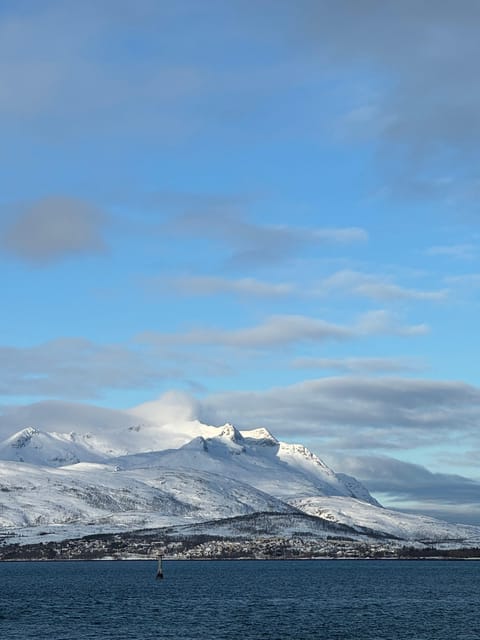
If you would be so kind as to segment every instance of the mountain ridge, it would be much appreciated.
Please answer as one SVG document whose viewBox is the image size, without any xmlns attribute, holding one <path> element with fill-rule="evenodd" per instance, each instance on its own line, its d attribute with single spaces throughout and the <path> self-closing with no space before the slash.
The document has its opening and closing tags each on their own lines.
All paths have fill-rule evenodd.
<svg viewBox="0 0 480 640">
<path fill-rule="evenodd" d="M 266 429 L 240 430 L 230 423 L 216 427 L 192 421 L 181 425 L 185 435 L 193 435 L 177 448 L 156 449 L 162 431 L 154 425 L 131 425 L 120 430 L 117 438 L 112 434 L 42 431 L 33 427 L 24 428 L 0 443 L 0 527 L 10 535 L 27 541 L 40 535 L 80 537 L 92 532 L 125 531 L 142 528 L 196 526 L 202 523 L 266 512 L 313 517 L 324 523 L 318 531 L 328 531 L 328 523 L 365 536 L 410 540 L 422 538 L 439 539 L 480 539 L 480 528 L 453 525 L 432 519 L 385 510 L 358 480 L 346 474 L 336 472 L 303 445 L 281 442 Z M 154 432 L 155 436 L 150 447 L 148 433 Z M 311 531 L 311 525 L 305 523 L 306 531 Z"/>
</svg>

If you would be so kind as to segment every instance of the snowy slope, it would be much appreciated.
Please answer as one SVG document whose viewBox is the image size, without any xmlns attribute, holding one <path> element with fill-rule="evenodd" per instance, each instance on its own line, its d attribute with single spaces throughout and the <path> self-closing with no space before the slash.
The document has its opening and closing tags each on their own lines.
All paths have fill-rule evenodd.
<svg viewBox="0 0 480 640">
<path fill-rule="evenodd" d="M 123 525 L 134 528 L 166 525 L 190 519 L 197 521 L 234 516 L 260 511 L 290 512 L 295 510 L 286 504 L 243 483 L 206 473 L 151 469 L 140 469 L 136 471 L 118 471 L 116 467 L 102 464 L 83 463 L 61 468 L 50 468 L 11 462 L 0 462 L 0 527 L 7 528 L 29 527 L 44 524 L 85 524 Z"/>
<path fill-rule="evenodd" d="M 291 504 L 304 512 L 321 518 L 333 523 L 339 523 L 360 531 L 370 530 L 394 537 L 409 541 L 436 542 L 450 540 L 468 540 L 474 538 L 480 539 L 480 527 L 447 523 L 430 517 L 414 515 L 382 508 L 357 500 L 347 499 L 340 497 L 315 497 L 294 500 L 290 501 Z"/>
</svg>

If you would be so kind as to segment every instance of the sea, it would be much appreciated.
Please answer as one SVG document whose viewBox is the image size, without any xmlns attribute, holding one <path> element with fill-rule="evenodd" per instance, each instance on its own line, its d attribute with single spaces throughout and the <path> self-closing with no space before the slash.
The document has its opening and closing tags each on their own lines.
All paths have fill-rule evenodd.
<svg viewBox="0 0 480 640">
<path fill-rule="evenodd" d="M 480 561 L 373 560 L 177 561 L 163 560 L 164 580 L 156 580 L 156 562 L 149 561 L 0 562 L 0 640 L 148 640 L 152 639 L 179 640 L 337 640 L 478 640 L 480 636 Z"/>
</svg>

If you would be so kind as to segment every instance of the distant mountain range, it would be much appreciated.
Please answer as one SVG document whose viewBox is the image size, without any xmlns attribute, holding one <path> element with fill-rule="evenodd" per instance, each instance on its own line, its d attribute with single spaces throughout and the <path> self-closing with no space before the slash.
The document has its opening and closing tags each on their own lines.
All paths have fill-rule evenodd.
<svg viewBox="0 0 480 640">
<path fill-rule="evenodd" d="M 265 429 L 240 431 L 230 424 L 215 428 L 193 421 L 180 427 L 188 442 L 177 448 L 161 449 L 162 427 L 154 424 L 134 425 L 104 434 L 92 432 L 68 433 L 41 431 L 31 427 L 25 428 L 0 443 L 0 532 L 5 540 L 25 542 L 81 537 L 91 533 L 125 531 L 165 527 L 194 528 L 227 529 L 235 536 L 235 522 L 240 527 L 242 515 L 274 513 L 275 535 L 292 535 L 291 523 L 295 522 L 296 529 L 327 536 L 347 532 L 367 537 L 388 537 L 408 541 L 449 541 L 470 545 L 480 540 L 480 528 L 446 523 L 430 518 L 401 513 L 383 508 L 360 482 L 351 476 L 335 472 L 303 445 L 281 442 Z M 230 517 L 232 526 L 224 524 Z"/>
</svg>

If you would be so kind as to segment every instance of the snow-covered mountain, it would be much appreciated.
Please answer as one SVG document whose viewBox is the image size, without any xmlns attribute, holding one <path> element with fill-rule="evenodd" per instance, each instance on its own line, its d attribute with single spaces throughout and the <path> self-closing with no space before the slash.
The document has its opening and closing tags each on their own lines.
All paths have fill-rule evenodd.
<svg viewBox="0 0 480 640">
<path fill-rule="evenodd" d="M 125 456 L 114 460 L 121 469 L 133 469 L 147 467 L 193 469 L 200 471 L 205 471 L 247 483 L 265 492 L 287 501 L 294 498 L 313 496 L 340 496 L 357 498 L 379 506 L 377 502 L 359 482 L 352 478 L 337 474 L 315 455 L 302 445 L 284 443 L 279 441 L 265 429 L 260 429 L 240 432 L 233 425 L 227 424 L 217 429 L 215 435 L 208 437 L 199 436 L 178 449 Z"/>
<path fill-rule="evenodd" d="M 311 518 L 305 525 L 308 531 L 315 530 L 311 517 L 320 519 L 319 531 L 338 528 L 364 535 L 390 536 L 406 540 L 434 540 L 480 538 L 480 531 L 470 527 L 458 527 L 427 518 L 385 510 L 354 477 L 332 471 L 320 458 L 301 445 L 281 442 L 265 429 L 240 431 L 230 424 L 214 427 L 194 421 L 184 421 L 175 437 L 182 443 L 178 448 L 158 450 L 164 432 L 154 423 L 123 425 L 116 436 L 114 431 L 86 433 L 51 431 L 25 428 L 0 443 L 0 533 L 18 533 L 29 541 L 32 535 L 55 535 L 59 537 L 75 537 L 103 531 L 121 531 L 170 526 L 188 526 L 257 513 L 290 514 L 296 518 Z"/>
<path fill-rule="evenodd" d="M 117 455 L 123 451 L 122 449 L 111 449 L 106 443 L 102 443 L 96 438 L 88 434 L 44 432 L 32 427 L 27 427 L 16 433 L 0 443 L 0 460 L 6 460 L 29 463 L 34 465 L 59 466 L 77 463 L 81 461 L 90 462 L 99 462 L 108 459 L 109 455 Z"/>
</svg>

